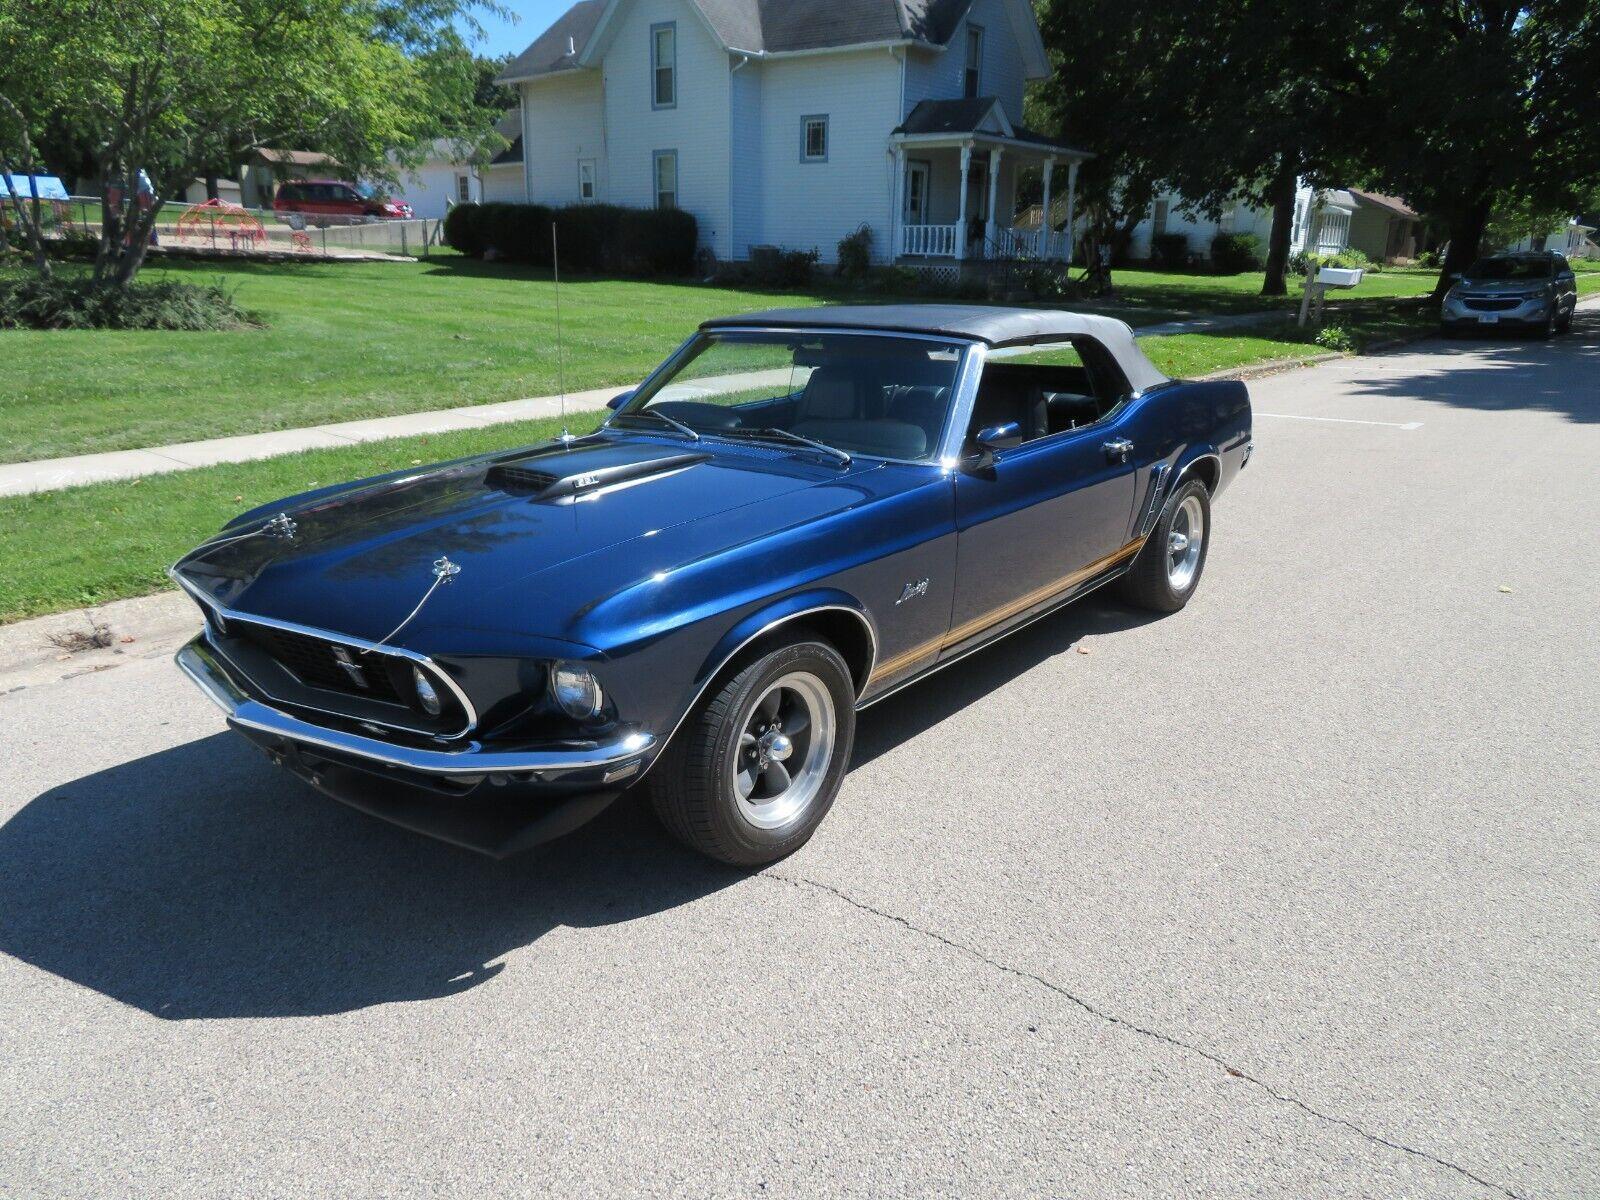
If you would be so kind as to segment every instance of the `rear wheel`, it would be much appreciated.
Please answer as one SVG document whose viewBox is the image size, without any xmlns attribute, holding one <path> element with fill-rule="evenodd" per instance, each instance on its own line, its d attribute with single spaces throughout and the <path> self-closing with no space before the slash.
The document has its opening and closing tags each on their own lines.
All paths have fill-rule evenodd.
<svg viewBox="0 0 1600 1200">
<path fill-rule="evenodd" d="M 753 659 L 713 687 L 653 768 L 647 784 L 652 804 L 665 827 L 688 846 L 716 860 L 738 866 L 758 866 L 778 860 L 803 846 L 828 812 L 841 785 L 853 745 L 855 721 L 854 689 L 849 669 L 833 647 L 822 641 L 802 640 L 783 645 Z"/>
<path fill-rule="evenodd" d="M 1210 525 L 1209 492 L 1199 480 L 1191 479 L 1178 487 L 1169 498 L 1160 518 L 1132 566 L 1119 582 L 1119 589 L 1123 597 L 1136 606 L 1163 612 L 1174 612 L 1184 607 L 1198 586 L 1208 551 Z"/>
</svg>

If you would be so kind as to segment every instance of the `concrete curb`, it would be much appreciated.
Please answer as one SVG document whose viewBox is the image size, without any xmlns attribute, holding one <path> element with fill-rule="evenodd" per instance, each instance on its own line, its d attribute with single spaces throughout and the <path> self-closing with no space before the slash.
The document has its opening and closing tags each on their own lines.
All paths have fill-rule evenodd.
<svg viewBox="0 0 1600 1200">
<path fill-rule="evenodd" d="M 1313 366 L 1349 356 L 1342 352 L 1326 351 L 1311 355 L 1279 358 L 1233 368 L 1227 368 L 1194 377 L 1198 381 L 1245 380 Z"/>
<path fill-rule="evenodd" d="M 114 668 L 129 662 L 170 655 L 198 631 L 201 617 L 193 601 L 177 590 L 168 591 L 24 620 L 0 627 L 0 695 Z M 72 651 L 51 639 L 91 634 L 104 626 L 108 646 Z"/>
</svg>

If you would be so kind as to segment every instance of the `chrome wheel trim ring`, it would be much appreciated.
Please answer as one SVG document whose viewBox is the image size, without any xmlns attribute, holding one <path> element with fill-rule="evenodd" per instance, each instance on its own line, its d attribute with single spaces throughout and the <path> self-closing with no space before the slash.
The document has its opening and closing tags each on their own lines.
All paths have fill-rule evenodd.
<svg viewBox="0 0 1600 1200">
<path fill-rule="evenodd" d="M 1193 584 L 1203 548 L 1205 533 L 1205 515 L 1198 496 L 1190 495 L 1184 499 L 1175 512 L 1169 526 L 1167 553 L 1167 570 L 1169 584 L 1175 592 L 1183 592 Z"/>
<path fill-rule="evenodd" d="M 735 736 L 728 781 L 741 819 L 757 829 L 780 830 L 801 820 L 821 794 L 836 745 L 835 711 L 832 693 L 818 677 L 804 670 L 787 674 L 770 683 L 744 712 Z"/>
</svg>

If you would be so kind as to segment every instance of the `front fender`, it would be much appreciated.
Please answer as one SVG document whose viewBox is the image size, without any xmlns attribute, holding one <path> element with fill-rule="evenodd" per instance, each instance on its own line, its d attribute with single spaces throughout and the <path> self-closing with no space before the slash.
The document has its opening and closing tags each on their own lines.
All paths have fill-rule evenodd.
<svg viewBox="0 0 1600 1200">
<path fill-rule="evenodd" d="M 789 595 L 760 606 L 735 623 L 715 645 L 701 666 L 695 680 L 696 696 L 744 646 L 788 623 L 812 614 L 839 611 L 859 621 L 864 628 L 870 647 L 870 659 L 860 674 L 861 681 L 869 677 L 877 656 L 878 638 L 876 626 L 866 608 L 854 597 L 837 588 L 821 587 Z"/>
</svg>

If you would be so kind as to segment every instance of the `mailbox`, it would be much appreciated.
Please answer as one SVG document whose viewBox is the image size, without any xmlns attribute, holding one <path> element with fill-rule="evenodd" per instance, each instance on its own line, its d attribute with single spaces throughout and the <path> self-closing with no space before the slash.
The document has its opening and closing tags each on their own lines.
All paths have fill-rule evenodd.
<svg viewBox="0 0 1600 1200">
<path fill-rule="evenodd" d="M 1353 288 L 1361 282 L 1363 275 L 1362 268 L 1343 268 L 1324 266 L 1317 271 L 1315 282 L 1326 287 L 1343 288 Z"/>
</svg>

